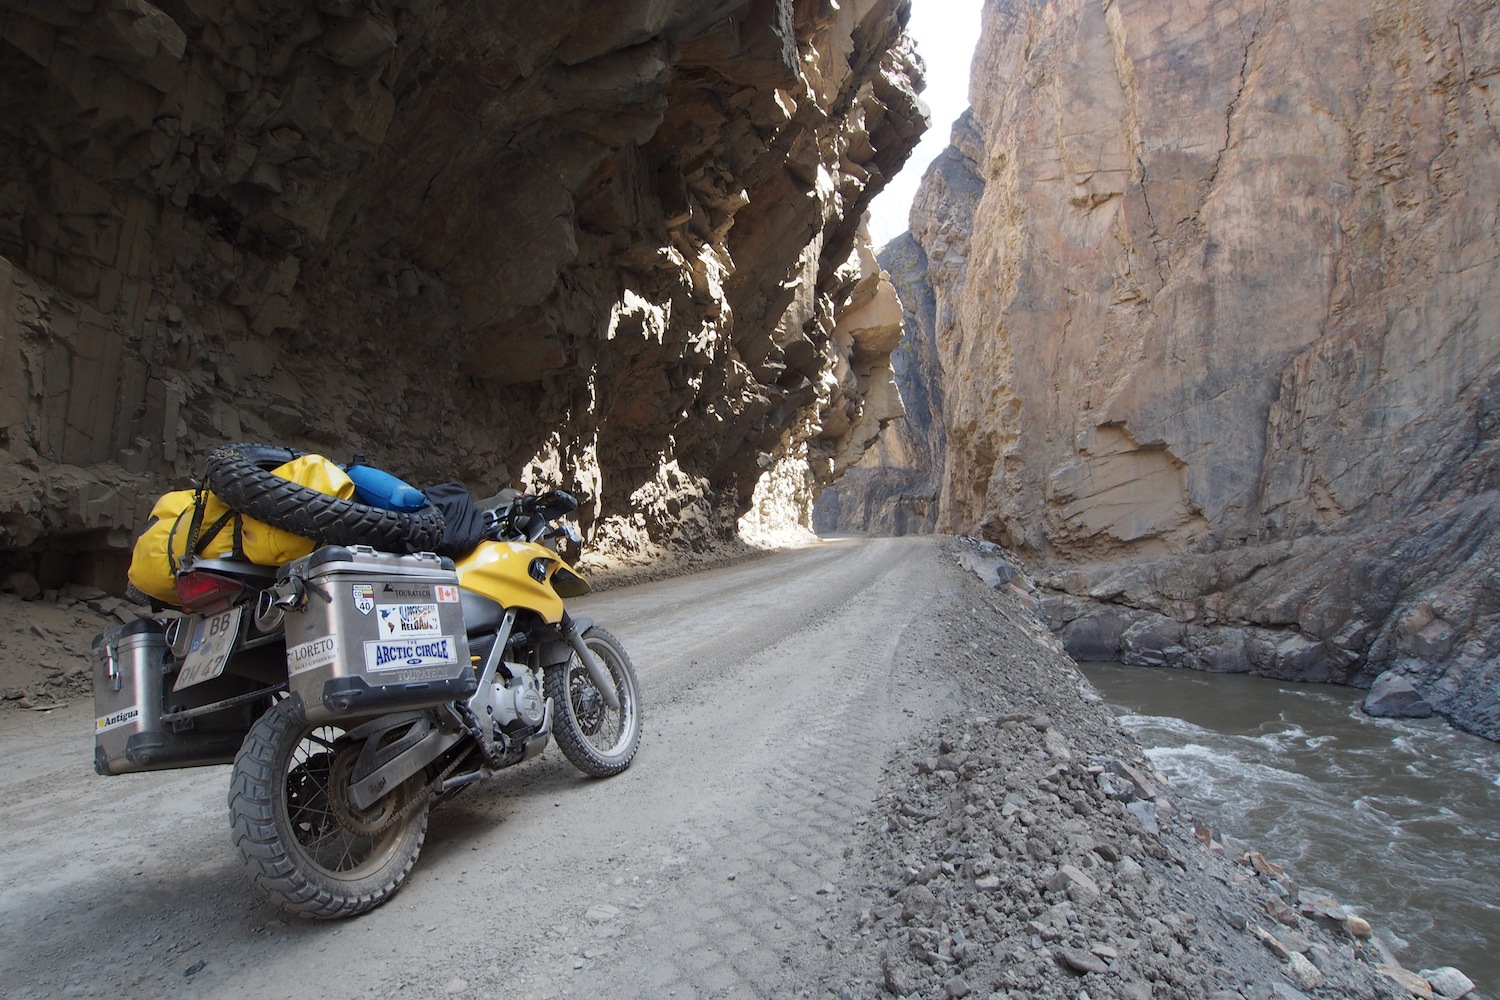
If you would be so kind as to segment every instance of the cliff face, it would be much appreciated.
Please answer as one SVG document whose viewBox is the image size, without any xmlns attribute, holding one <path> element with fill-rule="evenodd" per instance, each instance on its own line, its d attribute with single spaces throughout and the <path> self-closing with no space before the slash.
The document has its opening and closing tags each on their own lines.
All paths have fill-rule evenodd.
<svg viewBox="0 0 1500 1000">
<path fill-rule="evenodd" d="M 898 408 L 887 359 L 894 341 L 857 317 L 881 291 L 855 252 L 862 211 L 925 128 L 918 65 L 902 30 L 907 0 L 743 0 L 589 3 L 211 0 L 11 2 L 0 15 L 0 563 L 44 578 L 112 580 L 155 495 L 199 472 L 202 454 L 224 440 L 264 440 L 349 457 L 357 452 L 419 484 L 457 478 L 484 492 L 518 480 L 571 486 L 595 497 L 583 517 L 596 542 L 624 550 L 708 546 L 731 534 L 768 469 L 787 480 L 779 515 L 807 520 L 812 490 L 852 461 Z"/>
<path fill-rule="evenodd" d="M 814 524 L 821 531 L 856 530 L 899 535 L 934 531 L 939 511 L 938 475 L 947 456 L 945 381 L 938 331 L 951 328 L 961 299 L 974 213 L 984 186 L 975 174 L 975 160 L 983 145 L 968 111 L 953 125 L 951 146 L 929 167 L 910 213 L 911 231 L 888 243 L 878 258 L 900 298 L 906 335 L 891 359 L 905 411 L 903 420 L 894 421 L 856 465 L 818 496 Z"/>
<path fill-rule="evenodd" d="M 939 528 L 981 535 L 1017 550 L 1049 574 L 1050 611 L 1074 654 L 1364 684 L 1387 668 L 1405 676 L 1459 725 L 1499 738 L 1500 518 L 1500 148 L 1495 89 L 1500 80 L 1500 11 L 1492 5 L 1432 0 L 1281 5 L 1210 0 L 990 0 L 971 85 L 974 140 L 957 140 L 947 167 L 929 174 L 911 222 L 939 308 L 930 322 L 939 357 L 946 456 L 937 468 Z M 979 193 L 953 194 L 952 164 L 962 162 Z"/>
</svg>

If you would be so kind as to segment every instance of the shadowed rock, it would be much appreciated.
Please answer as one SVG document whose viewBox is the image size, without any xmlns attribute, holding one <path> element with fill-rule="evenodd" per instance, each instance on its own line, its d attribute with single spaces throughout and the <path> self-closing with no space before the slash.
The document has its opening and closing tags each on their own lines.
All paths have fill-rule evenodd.
<svg viewBox="0 0 1500 1000">
<path fill-rule="evenodd" d="M 156 495 L 199 474 L 205 452 L 225 440 L 257 440 L 318 450 L 345 462 L 356 452 L 416 483 L 460 479 L 484 496 L 518 482 L 564 486 L 590 496 L 581 516 L 595 546 L 642 556 L 659 548 L 704 549 L 730 536 L 769 470 L 781 477 L 765 516 L 807 521 L 813 489 L 853 461 L 900 408 L 887 358 L 895 341 L 890 296 L 859 233 L 863 213 L 926 128 L 920 65 L 902 31 L 906 2 L 655 2 L 534 4 L 495 0 L 432 4 L 130 2 L 10 4 L 0 26 L 0 400 L 0 557 L 53 586 L 70 577 L 123 581 L 123 558 Z"/>
</svg>

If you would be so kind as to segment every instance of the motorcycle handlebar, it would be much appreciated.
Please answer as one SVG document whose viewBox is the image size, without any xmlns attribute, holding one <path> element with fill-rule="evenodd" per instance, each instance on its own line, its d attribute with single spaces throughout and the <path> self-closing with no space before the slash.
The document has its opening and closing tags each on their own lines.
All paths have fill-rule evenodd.
<svg viewBox="0 0 1500 1000">
<path fill-rule="evenodd" d="M 563 534 L 576 543 L 581 543 L 581 536 L 574 538 L 579 533 L 552 525 L 553 521 L 575 511 L 581 505 L 579 496 L 565 490 L 550 490 L 537 495 L 519 494 L 484 512 L 487 536 L 494 540 L 503 540 L 507 538 L 524 538 L 530 542 L 537 542 L 553 534 Z"/>
</svg>

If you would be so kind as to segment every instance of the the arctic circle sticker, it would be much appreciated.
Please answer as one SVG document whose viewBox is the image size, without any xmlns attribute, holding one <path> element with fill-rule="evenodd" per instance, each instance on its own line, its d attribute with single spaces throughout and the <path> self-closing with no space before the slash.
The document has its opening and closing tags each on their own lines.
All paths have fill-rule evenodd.
<svg viewBox="0 0 1500 1000">
<path fill-rule="evenodd" d="M 410 669 L 454 664 L 458 662 L 453 637 L 442 636 L 434 639 L 414 640 L 368 641 L 364 643 L 367 668 L 369 672 Z"/>
</svg>

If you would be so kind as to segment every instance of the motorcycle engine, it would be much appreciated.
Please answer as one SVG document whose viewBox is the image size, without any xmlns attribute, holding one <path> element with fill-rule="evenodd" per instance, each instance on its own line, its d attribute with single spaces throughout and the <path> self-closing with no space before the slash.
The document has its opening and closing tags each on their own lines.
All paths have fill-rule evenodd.
<svg viewBox="0 0 1500 1000">
<path fill-rule="evenodd" d="M 533 674 L 522 664 L 503 662 L 500 670 L 510 676 L 498 679 L 490 688 L 487 708 L 498 730 L 508 730 L 518 723 L 529 729 L 540 724 L 544 716 L 544 701 Z"/>
</svg>

